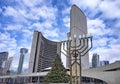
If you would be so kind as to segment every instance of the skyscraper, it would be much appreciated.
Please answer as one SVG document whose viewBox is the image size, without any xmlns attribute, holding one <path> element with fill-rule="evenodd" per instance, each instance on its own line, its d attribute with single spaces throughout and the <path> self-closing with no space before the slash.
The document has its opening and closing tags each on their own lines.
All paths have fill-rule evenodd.
<svg viewBox="0 0 120 84">
<path fill-rule="evenodd" d="M 55 58 L 56 54 L 59 54 L 60 55 L 61 48 L 61 44 L 62 43 L 58 42 L 51 41 L 47 39 L 43 36 L 41 32 L 37 31 L 34 31 L 34 33 L 32 43 L 30 56 L 29 65 L 29 71 L 30 73 L 39 72 L 44 69 L 50 67 L 51 67 L 52 63 Z"/>
<path fill-rule="evenodd" d="M 20 51 L 20 56 L 18 68 L 17 73 L 20 74 L 21 74 L 23 65 L 24 57 L 25 55 L 28 51 L 29 50 L 25 48 L 21 48 Z"/>
<path fill-rule="evenodd" d="M 105 60 L 104 61 L 100 61 L 100 66 L 104 66 L 109 64 L 109 61 Z"/>
<path fill-rule="evenodd" d="M 93 53 L 92 62 L 92 66 L 93 68 L 101 66 L 100 65 L 99 56 L 96 52 L 94 55 Z"/>
<path fill-rule="evenodd" d="M 79 44 L 79 40 L 78 40 L 80 35 L 83 36 L 83 35 L 87 35 L 87 22 L 85 14 L 79 9 L 81 8 L 79 8 L 75 5 L 73 5 L 70 12 L 70 31 L 67 36 L 68 36 L 68 40 L 70 36 L 73 41 L 74 39 L 74 35 L 76 35 L 76 40 L 77 38 L 76 42 L 78 46 Z M 86 55 L 81 57 L 81 63 L 82 69 L 88 69 L 89 67 L 89 59 L 88 52 Z M 71 68 L 70 67 L 70 57 L 67 57 L 67 65 L 66 63 L 67 67 Z M 74 46 L 74 43 L 72 43 L 72 46 Z"/>
<path fill-rule="evenodd" d="M 13 57 L 9 57 L 5 62 L 4 60 L 3 66 L 3 70 L 4 72 L 2 73 L 7 74 L 7 71 L 10 71 L 10 68 L 12 63 Z"/>
<path fill-rule="evenodd" d="M 5 62 L 4 60 L 4 66 L 3 67 L 4 69 L 9 70 L 13 59 L 13 57 L 9 57 Z"/>
<path fill-rule="evenodd" d="M 0 52 L 0 68 L 1 68 L 4 61 L 7 60 L 8 56 L 8 52 Z"/>
</svg>

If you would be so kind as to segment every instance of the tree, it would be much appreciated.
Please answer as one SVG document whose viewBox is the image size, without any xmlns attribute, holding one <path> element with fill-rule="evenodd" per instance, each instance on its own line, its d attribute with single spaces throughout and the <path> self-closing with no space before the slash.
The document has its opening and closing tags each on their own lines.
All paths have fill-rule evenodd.
<svg viewBox="0 0 120 84">
<path fill-rule="evenodd" d="M 59 55 L 57 53 L 57 55 L 52 65 L 52 68 L 45 78 L 45 82 L 48 83 L 68 83 L 70 79 L 69 74 L 68 76 L 67 71 L 63 65 L 63 64 Z"/>
</svg>

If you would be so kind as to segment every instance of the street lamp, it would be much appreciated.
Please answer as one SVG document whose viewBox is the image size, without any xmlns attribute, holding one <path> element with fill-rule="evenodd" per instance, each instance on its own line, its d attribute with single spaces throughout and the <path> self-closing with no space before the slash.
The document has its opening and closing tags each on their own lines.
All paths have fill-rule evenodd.
<svg viewBox="0 0 120 84">
<path fill-rule="evenodd" d="M 81 75 L 82 77 L 81 73 L 81 69 L 82 71 L 81 66 L 81 57 L 85 55 L 92 47 L 92 38 L 94 37 L 90 36 L 88 36 L 82 35 L 84 36 L 79 36 L 79 37 L 78 39 L 76 35 L 74 35 L 72 40 L 70 36 L 69 39 L 61 42 L 62 44 L 63 49 L 62 53 L 68 57 L 70 58 L 70 84 L 81 84 L 82 79 Z M 89 44 L 90 42 L 90 46 L 89 48 Z"/>
</svg>

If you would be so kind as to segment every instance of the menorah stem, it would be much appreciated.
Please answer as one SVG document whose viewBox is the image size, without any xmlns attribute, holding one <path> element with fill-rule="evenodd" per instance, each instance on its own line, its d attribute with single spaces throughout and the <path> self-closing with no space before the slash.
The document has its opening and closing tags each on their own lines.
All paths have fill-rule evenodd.
<svg viewBox="0 0 120 84">
<path fill-rule="evenodd" d="M 70 84 L 72 84 L 72 68 L 71 64 L 72 64 L 71 58 L 72 58 L 70 53 L 70 49 L 71 41 L 68 46 L 70 46 L 68 48 L 69 52 L 68 52 L 70 59 Z"/>
<path fill-rule="evenodd" d="M 82 78 L 81 70 L 82 72 L 81 61 L 81 55 L 80 57 L 80 84 L 82 84 L 82 79 L 81 76 Z"/>
</svg>

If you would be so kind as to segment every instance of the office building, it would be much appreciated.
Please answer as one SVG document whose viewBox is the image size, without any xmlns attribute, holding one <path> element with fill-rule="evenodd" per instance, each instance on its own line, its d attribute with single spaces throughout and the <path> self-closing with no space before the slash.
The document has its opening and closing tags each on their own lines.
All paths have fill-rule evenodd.
<svg viewBox="0 0 120 84">
<path fill-rule="evenodd" d="M 8 56 L 8 52 L 0 52 L 0 68 L 2 68 L 2 65 L 5 60 L 7 60 Z"/>
<path fill-rule="evenodd" d="M 87 22 L 85 14 L 82 12 L 80 8 L 79 8 L 75 5 L 74 4 L 71 8 L 70 13 L 70 32 L 67 34 L 68 40 L 71 36 L 72 41 L 71 45 L 74 46 L 74 36 L 76 36 L 76 40 L 77 38 L 76 43 L 78 46 L 79 44 L 79 40 L 78 40 L 80 35 L 83 36 L 83 35 L 87 35 Z M 82 69 L 88 69 L 89 67 L 89 57 L 88 52 L 87 54 L 81 57 L 81 63 Z M 71 55 L 68 55 L 67 60 L 66 58 L 67 63 L 66 61 L 67 64 L 66 65 L 69 69 L 70 67 L 70 63 L 71 65 L 70 61 L 70 57 L 69 56 Z M 85 45 L 87 45 L 86 43 Z"/>
<path fill-rule="evenodd" d="M 3 68 L 3 74 L 7 74 L 8 71 L 10 71 L 10 69 L 13 59 L 13 57 L 9 57 L 6 61 L 4 61 L 2 66 Z"/>
<path fill-rule="evenodd" d="M 11 66 L 13 59 L 13 57 L 9 57 L 5 62 L 4 60 L 3 67 L 4 69 L 9 70 Z"/>
<path fill-rule="evenodd" d="M 96 52 L 94 55 L 93 53 L 92 62 L 92 66 L 93 68 L 101 66 L 100 65 L 99 56 Z"/>
<path fill-rule="evenodd" d="M 29 71 L 30 73 L 39 72 L 46 68 L 47 68 L 51 67 L 52 63 L 56 56 L 56 54 L 59 54 L 60 55 L 61 48 L 61 44 L 62 43 L 58 42 L 51 41 L 47 39 L 43 36 L 41 32 L 37 31 L 34 31 L 34 33 L 32 43 L 30 56 L 29 65 Z"/>
<path fill-rule="evenodd" d="M 24 57 L 28 51 L 29 50 L 25 48 L 21 48 L 20 51 L 20 56 L 18 68 L 17 73 L 20 74 L 21 74 L 23 66 L 24 58 Z"/>
<path fill-rule="evenodd" d="M 103 60 L 105 61 L 100 61 L 100 66 L 104 66 L 109 64 L 109 61 Z"/>
</svg>

